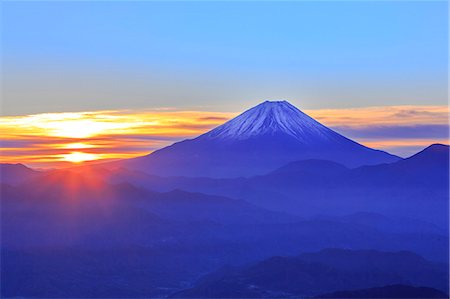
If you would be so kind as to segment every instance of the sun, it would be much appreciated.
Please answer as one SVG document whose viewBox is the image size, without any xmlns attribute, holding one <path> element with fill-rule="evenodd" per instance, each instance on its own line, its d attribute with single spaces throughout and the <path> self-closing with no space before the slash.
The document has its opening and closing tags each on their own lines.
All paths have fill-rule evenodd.
<svg viewBox="0 0 450 299">
<path fill-rule="evenodd" d="M 98 155 L 89 153 L 77 152 L 71 152 L 71 153 L 63 155 L 62 154 L 62 158 L 66 161 L 74 163 L 79 163 L 87 161 L 91 161 L 99 159 Z"/>
<path fill-rule="evenodd" d="M 56 124 L 56 126 L 50 129 L 51 134 L 55 136 L 73 138 L 84 138 L 91 137 L 106 131 L 109 127 L 108 123 L 103 123 L 90 120 L 86 120 L 82 119 L 83 120 L 71 120 L 61 121 Z"/>
</svg>

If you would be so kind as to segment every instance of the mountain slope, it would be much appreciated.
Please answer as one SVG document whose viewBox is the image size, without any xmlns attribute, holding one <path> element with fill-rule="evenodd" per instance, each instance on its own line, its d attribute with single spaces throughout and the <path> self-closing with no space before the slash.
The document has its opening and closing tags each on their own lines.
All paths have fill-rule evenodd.
<svg viewBox="0 0 450 299">
<path fill-rule="evenodd" d="M 361 145 L 343 136 L 324 126 L 305 114 L 289 103 L 285 101 L 270 102 L 266 101 L 246 111 L 240 115 L 218 127 L 194 139 L 181 141 L 165 148 L 156 151 L 146 156 L 114 163 L 112 165 L 163 176 L 218 177 L 228 177 L 249 176 L 264 173 L 295 160 L 312 159 L 319 159 L 335 161 L 350 167 L 393 162 L 400 159 L 383 151 L 374 150 Z"/>
</svg>

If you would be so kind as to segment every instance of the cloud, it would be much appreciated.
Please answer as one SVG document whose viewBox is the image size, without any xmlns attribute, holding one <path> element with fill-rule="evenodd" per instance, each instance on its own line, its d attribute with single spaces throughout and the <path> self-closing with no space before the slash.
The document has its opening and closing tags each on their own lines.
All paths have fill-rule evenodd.
<svg viewBox="0 0 450 299">
<path fill-rule="evenodd" d="M 428 111 L 420 111 L 408 109 L 403 109 L 405 110 L 401 110 L 393 114 L 393 116 L 403 118 L 407 118 L 419 116 L 423 116 L 426 117 L 435 115 L 435 113 Z"/>
<path fill-rule="evenodd" d="M 374 107 L 343 109 L 329 109 L 307 110 L 306 113 L 329 126 L 361 127 L 399 125 L 411 126 L 418 125 L 434 125 L 432 124 L 448 125 L 449 121 L 448 116 L 449 110 L 447 106 L 386 106 L 382 107 Z"/>
<path fill-rule="evenodd" d="M 386 106 L 382 107 L 372 107 L 345 109 L 330 109 L 310 110 L 305 112 L 309 115 L 338 132 L 367 146 L 374 148 L 385 150 L 403 157 L 407 157 L 416 152 L 433 143 L 449 143 L 449 108 L 446 106 Z"/>
<path fill-rule="evenodd" d="M 407 126 L 403 125 L 373 126 L 357 127 L 337 126 L 332 128 L 350 138 L 366 138 L 389 139 L 415 139 L 419 138 L 432 139 L 446 139 L 449 135 L 449 126 L 440 124 L 424 125 L 421 124 L 417 125 L 413 125 Z"/>
<path fill-rule="evenodd" d="M 228 120 L 228 118 L 224 117 L 219 117 L 215 116 L 217 117 L 202 117 L 197 120 L 204 121 L 222 121 L 224 122 Z"/>
</svg>

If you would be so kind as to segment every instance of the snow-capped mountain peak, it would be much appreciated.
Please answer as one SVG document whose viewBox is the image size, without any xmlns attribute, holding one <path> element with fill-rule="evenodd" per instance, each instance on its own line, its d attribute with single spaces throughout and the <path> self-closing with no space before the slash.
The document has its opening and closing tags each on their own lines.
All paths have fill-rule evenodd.
<svg viewBox="0 0 450 299">
<path fill-rule="evenodd" d="M 363 165 L 371 165 L 396 161 L 400 159 L 387 153 L 368 148 L 345 137 L 319 123 L 286 101 L 265 101 L 199 137 L 178 142 L 145 156 L 122 162 L 123 167 L 143 171 L 150 174 L 165 176 L 215 177 L 222 178 L 257 175 L 266 173 L 294 161 L 314 159 L 333 161 L 349 167 L 357 167 Z"/>
<path fill-rule="evenodd" d="M 225 140 L 230 139 L 241 140 L 264 135 L 286 134 L 291 136 L 303 143 L 322 141 L 335 137 L 336 133 L 324 126 L 307 115 L 285 100 L 280 101 L 266 101 L 246 111 L 220 126 L 201 136 L 202 139 L 218 139 Z"/>
</svg>

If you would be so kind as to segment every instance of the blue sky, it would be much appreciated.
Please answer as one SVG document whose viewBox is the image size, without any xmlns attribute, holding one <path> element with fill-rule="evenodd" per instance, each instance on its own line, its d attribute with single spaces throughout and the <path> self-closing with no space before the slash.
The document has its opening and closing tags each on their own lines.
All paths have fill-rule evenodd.
<svg viewBox="0 0 450 299">
<path fill-rule="evenodd" d="M 445 105 L 447 101 L 447 87 L 448 15 L 447 2 L 387 2 L 101 2 L 2 2 L 2 26 L 3 90 L 2 113 L 8 115 L 48 112 L 169 107 L 226 111 L 239 111 L 265 99 L 287 98 L 302 109 L 354 107 L 396 105 Z"/>
</svg>

